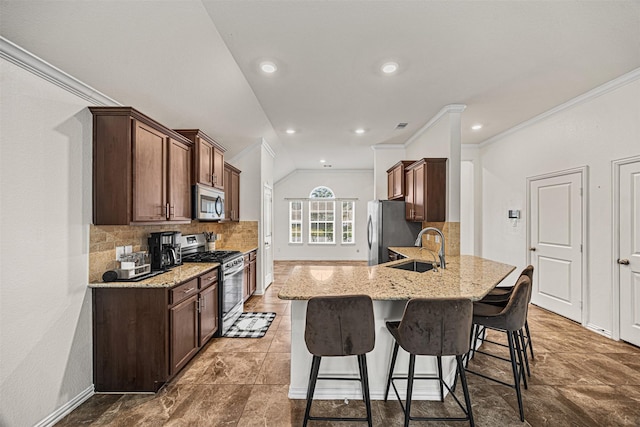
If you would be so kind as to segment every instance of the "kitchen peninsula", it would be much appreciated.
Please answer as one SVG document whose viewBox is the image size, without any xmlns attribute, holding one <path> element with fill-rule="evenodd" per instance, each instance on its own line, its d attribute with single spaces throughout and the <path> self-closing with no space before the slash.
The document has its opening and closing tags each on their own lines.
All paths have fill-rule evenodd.
<svg viewBox="0 0 640 427">
<path fill-rule="evenodd" d="M 278 295 L 280 299 L 291 300 L 291 379 L 289 393 L 290 398 L 305 399 L 311 359 L 304 342 L 306 300 L 316 296 L 360 294 L 369 295 L 374 301 L 376 341 L 374 350 L 367 354 L 371 399 L 383 400 L 393 341 L 386 329 L 385 321 L 401 319 L 407 301 L 412 298 L 468 298 L 475 301 L 483 297 L 514 270 L 513 266 L 473 256 L 447 257 L 447 269 L 439 268 L 420 273 L 390 267 L 412 261 L 434 262 L 434 254 L 426 249 L 394 247 L 390 249 L 408 258 L 374 266 L 297 266 Z M 314 397 L 321 399 L 362 399 L 358 381 L 322 381 L 317 383 Z M 358 371 L 356 357 L 336 358 L 323 358 L 320 370 L 321 376 L 355 376 Z M 435 381 L 421 381 L 414 384 L 414 399 L 431 400 L 439 399 L 439 389 Z M 421 357 L 416 362 L 416 372 L 427 375 L 436 373 L 435 358 Z M 443 362 L 443 376 L 448 383 L 452 382 L 455 370 L 454 359 L 444 357 Z M 408 357 L 402 350 L 398 358 L 396 372 L 406 372 Z"/>
</svg>

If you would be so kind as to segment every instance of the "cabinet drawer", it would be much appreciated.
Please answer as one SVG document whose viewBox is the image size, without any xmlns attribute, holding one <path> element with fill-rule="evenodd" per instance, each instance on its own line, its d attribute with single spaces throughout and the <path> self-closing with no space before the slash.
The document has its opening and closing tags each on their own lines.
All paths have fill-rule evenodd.
<svg viewBox="0 0 640 427">
<path fill-rule="evenodd" d="M 215 269 L 202 275 L 198 278 L 199 284 L 199 289 L 201 290 L 206 288 L 218 282 L 218 269 Z"/>
<path fill-rule="evenodd" d="M 172 305 L 176 304 L 189 297 L 197 293 L 198 279 L 194 277 L 194 279 L 173 288 L 169 292 L 169 303 Z"/>
</svg>

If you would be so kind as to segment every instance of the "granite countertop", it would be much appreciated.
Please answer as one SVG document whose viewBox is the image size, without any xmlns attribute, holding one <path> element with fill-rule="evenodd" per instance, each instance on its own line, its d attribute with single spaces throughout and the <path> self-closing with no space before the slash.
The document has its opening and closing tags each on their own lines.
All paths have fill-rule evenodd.
<svg viewBox="0 0 640 427">
<path fill-rule="evenodd" d="M 219 263 L 186 263 L 182 265 L 172 268 L 171 271 L 161 274 L 152 277 L 138 282 L 128 282 L 124 281 L 112 282 L 104 282 L 90 283 L 89 288 L 169 288 L 198 276 L 220 265 Z"/>
<path fill-rule="evenodd" d="M 409 257 L 405 259 L 374 266 L 316 266 L 308 265 L 295 267 L 278 296 L 286 300 L 306 300 L 315 296 L 365 294 L 376 300 L 407 300 L 413 298 L 468 298 L 475 301 L 483 297 L 514 270 L 515 266 L 505 264 L 474 256 L 447 256 L 447 269 L 440 268 L 422 273 L 389 268 L 387 266 L 406 262 L 412 260 L 419 260 L 433 262 L 434 256 L 432 252 L 415 248 L 389 248 L 389 249 Z"/>
<path fill-rule="evenodd" d="M 245 245 L 247 246 L 235 247 L 231 247 L 227 248 L 227 247 L 218 248 L 216 249 L 223 250 L 235 250 L 239 251 L 244 254 L 247 254 L 253 251 L 257 251 L 259 246 L 255 245 Z"/>
</svg>

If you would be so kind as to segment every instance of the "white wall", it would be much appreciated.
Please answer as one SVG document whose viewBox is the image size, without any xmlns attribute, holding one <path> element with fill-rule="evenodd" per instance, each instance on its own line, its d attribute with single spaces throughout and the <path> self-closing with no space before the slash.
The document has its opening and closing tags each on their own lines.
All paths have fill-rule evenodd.
<svg viewBox="0 0 640 427">
<path fill-rule="evenodd" d="M 587 233 L 588 295 L 587 317 L 589 326 L 610 333 L 613 327 L 612 302 L 612 270 L 614 263 L 612 251 L 612 200 L 611 161 L 640 154 L 640 80 L 636 78 L 631 83 L 577 104 L 500 138 L 481 149 L 483 210 L 482 226 L 483 240 L 482 253 L 484 257 L 523 267 L 527 264 L 526 231 L 526 177 L 583 166 L 588 166 L 588 187 L 585 191 L 588 198 L 588 229 Z M 507 209 L 520 209 L 523 217 L 516 228 L 507 218 Z"/>
<path fill-rule="evenodd" d="M 91 218 L 91 166 L 92 124 L 86 101 L 5 60 L 0 59 L 2 101 L 0 105 L 1 132 L 0 141 L 0 426 L 33 426 L 78 396 L 92 394 L 92 361 L 91 294 L 88 286 L 88 259 L 89 225 Z"/>
<path fill-rule="evenodd" d="M 367 218 L 367 204 L 373 193 L 373 170 L 297 170 L 277 182 L 274 189 L 274 259 L 279 260 L 367 260 L 368 255 L 367 248 L 366 222 Z M 308 203 L 303 204 L 303 244 L 288 244 L 288 229 L 289 201 L 284 198 L 308 198 L 311 191 L 318 186 L 326 186 L 332 189 L 337 198 L 356 198 L 355 245 L 343 245 L 339 243 L 341 235 L 336 232 L 336 244 L 308 244 Z M 338 205 L 336 211 L 336 216 L 340 216 Z"/>
</svg>

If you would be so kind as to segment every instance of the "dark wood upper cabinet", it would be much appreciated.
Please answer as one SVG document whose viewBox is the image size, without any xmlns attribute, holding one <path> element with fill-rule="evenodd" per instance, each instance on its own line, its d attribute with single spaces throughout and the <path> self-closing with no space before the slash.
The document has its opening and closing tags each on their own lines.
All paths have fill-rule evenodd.
<svg viewBox="0 0 640 427">
<path fill-rule="evenodd" d="M 198 129 L 177 129 L 176 131 L 193 142 L 195 146 L 194 161 L 193 184 L 197 183 L 214 187 L 223 190 L 225 186 L 224 167 L 224 153 L 226 149 L 202 131 Z"/>
<path fill-rule="evenodd" d="M 405 176 L 405 168 L 416 161 L 412 160 L 410 161 L 401 161 L 397 163 L 388 170 L 387 169 L 388 179 L 388 200 L 404 200 L 406 195 Z"/>
<path fill-rule="evenodd" d="M 131 107 L 90 107 L 93 117 L 93 220 L 95 225 L 131 225 L 149 223 L 190 222 L 191 216 L 190 189 L 192 142 L 183 136 L 167 128 Z"/>
<path fill-rule="evenodd" d="M 410 221 L 423 222 L 421 221 L 434 222 L 441 222 L 446 220 L 446 158 L 423 158 L 406 167 L 405 172 L 405 177 L 406 195 L 405 199 L 406 205 L 406 219 Z"/>
<path fill-rule="evenodd" d="M 229 221 L 239 221 L 240 179 L 240 175 L 241 171 L 228 163 L 224 163 L 225 187 L 225 219 Z"/>
</svg>

